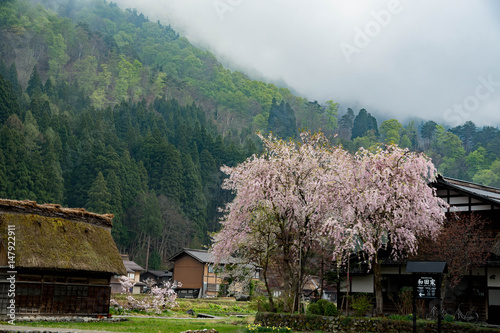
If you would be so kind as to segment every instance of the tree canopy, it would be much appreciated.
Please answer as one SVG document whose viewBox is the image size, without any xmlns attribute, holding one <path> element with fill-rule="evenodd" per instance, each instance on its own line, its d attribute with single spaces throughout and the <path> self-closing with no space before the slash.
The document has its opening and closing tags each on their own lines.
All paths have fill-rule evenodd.
<svg viewBox="0 0 500 333">
<path fill-rule="evenodd" d="M 257 263 L 267 272 L 269 263 L 276 265 L 275 269 L 282 274 L 282 285 L 289 302 L 288 310 L 294 311 L 304 278 L 304 268 L 325 237 L 333 246 L 332 260 L 340 264 L 346 262 L 354 252 L 367 260 L 374 271 L 376 283 L 377 311 L 382 311 L 382 297 L 379 250 L 390 249 L 393 259 L 417 252 L 419 237 L 436 235 L 442 226 L 446 203 L 435 196 L 428 183 L 435 179 L 436 171 L 431 161 L 422 154 L 413 153 L 393 145 L 373 152 L 362 149 L 354 156 L 339 147 L 332 147 L 322 134 L 311 135 L 302 132 L 301 142 L 279 140 L 271 136 L 263 139 L 265 151 L 260 157 L 255 156 L 232 168 L 222 168 L 229 176 L 222 186 L 236 193 L 234 200 L 227 205 L 221 231 L 215 235 L 212 250 L 218 262 L 224 262 L 231 255 L 237 255 L 250 262 L 259 259 Z"/>
</svg>

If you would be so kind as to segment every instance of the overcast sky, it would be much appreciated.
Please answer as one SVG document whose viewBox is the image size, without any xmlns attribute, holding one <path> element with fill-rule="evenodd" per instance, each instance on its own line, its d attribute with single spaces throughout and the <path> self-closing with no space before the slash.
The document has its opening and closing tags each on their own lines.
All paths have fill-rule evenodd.
<svg viewBox="0 0 500 333">
<path fill-rule="evenodd" d="M 341 103 L 341 114 L 350 106 L 356 110 L 363 107 L 373 114 L 396 118 L 402 122 L 411 117 L 429 119 L 455 126 L 471 119 L 478 125 L 500 125 L 500 5 L 493 0 L 391 0 L 387 1 L 345 0 L 140 0 L 113 0 L 124 8 L 135 8 L 153 20 L 170 25 L 194 44 L 210 50 L 224 63 L 251 75 L 260 75 L 274 82 L 284 82 L 299 95 L 322 103 L 330 98 Z"/>
</svg>

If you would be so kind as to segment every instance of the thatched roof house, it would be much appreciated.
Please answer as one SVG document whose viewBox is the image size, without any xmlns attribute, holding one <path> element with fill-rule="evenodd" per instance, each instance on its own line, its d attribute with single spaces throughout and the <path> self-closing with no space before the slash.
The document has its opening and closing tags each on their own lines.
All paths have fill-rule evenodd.
<svg viewBox="0 0 500 333">
<path fill-rule="evenodd" d="M 88 315 L 107 315 L 109 303 L 110 276 L 127 273 L 116 246 L 111 236 L 113 214 L 100 215 L 80 209 L 63 208 L 59 205 L 41 204 L 31 201 L 0 200 L 0 294 L 5 295 L 9 284 L 6 278 L 10 271 L 16 271 L 16 314 L 26 314 L 49 315 L 55 314 Z M 9 300 L 0 296 L 0 316 L 5 309 L 2 304 Z M 15 246 L 8 251 L 13 239 L 8 237 L 15 234 Z"/>
</svg>

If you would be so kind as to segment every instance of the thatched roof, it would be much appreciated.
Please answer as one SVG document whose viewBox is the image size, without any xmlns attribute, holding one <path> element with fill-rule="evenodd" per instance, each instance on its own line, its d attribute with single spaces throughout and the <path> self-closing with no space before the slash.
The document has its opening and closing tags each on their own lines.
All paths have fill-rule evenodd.
<svg viewBox="0 0 500 333">
<path fill-rule="evenodd" d="M 98 214 L 89 212 L 82 208 L 64 208 L 56 204 L 38 204 L 34 201 L 24 200 L 20 201 L 16 200 L 0 199 L 0 212 L 30 214 L 34 214 L 49 217 L 60 217 L 69 220 L 76 221 L 80 221 L 97 225 L 99 226 L 111 228 L 112 226 L 112 222 L 113 214 Z"/>
<path fill-rule="evenodd" d="M 22 268 L 67 271 L 85 271 L 118 274 L 127 274 L 123 262 L 111 235 L 111 220 L 114 215 L 101 215 L 85 211 L 84 209 L 74 209 L 62 208 L 57 205 L 41 205 L 31 201 L 17 201 L 0 199 L 0 239 L 5 246 L 8 242 L 8 236 L 7 229 L 9 225 L 15 225 L 15 263 L 17 269 Z"/>
</svg>

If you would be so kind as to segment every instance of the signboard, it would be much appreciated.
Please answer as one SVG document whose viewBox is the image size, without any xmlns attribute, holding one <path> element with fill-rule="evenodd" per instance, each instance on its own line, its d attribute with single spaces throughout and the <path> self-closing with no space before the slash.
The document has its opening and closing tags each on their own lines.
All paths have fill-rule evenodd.
<svg viewBox="0 0 500 333">
<path fill-rule="evenodd" d="M 413 311 L 413 333 L 417 333 L 417 327 L 416 323 L 417 313 L 416 299 L 431 299 L 440 298 L 440 286 L 442 279 L 442 274 L 447 272 L 447 266 L 446 262 L 422 261 L 407 261 L 406 273 L 413 273 L 413 286 L 414 284 L 412 301 Z M 437 331 L 441 333 L 441 317 L 439 314 L 438 319 Z M 441 309 L 440 303 L 438 303 L 438 313 L 440 313 Z"/>
<path fill-rule="evenodd" d="M 416 294 L 417 298 L 432 298 L 432 299 L 440 297 L 438 285 L 437 278 L 432 276 L 421 276 L 417 278 Z"/>
</svg>

